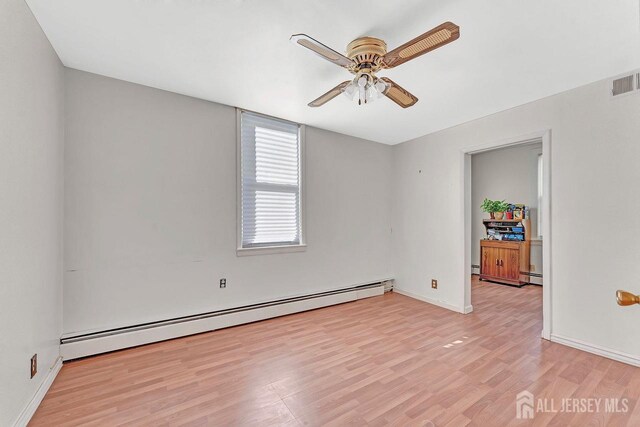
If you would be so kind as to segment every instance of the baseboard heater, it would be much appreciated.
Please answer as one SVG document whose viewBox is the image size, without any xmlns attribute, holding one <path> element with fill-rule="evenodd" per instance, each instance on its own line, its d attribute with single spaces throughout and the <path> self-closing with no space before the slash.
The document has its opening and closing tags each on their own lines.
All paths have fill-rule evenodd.
<svg viewBox="0 0 640 427">
<path fill-rule="evenodd" d="M 531 277 L 542 279 L 543 277 L 544 276 L 540 273 L 528 272 L 520 272 L 520 274 L 525 275 L 527 275 Z M 476 274 L 478 273 L 473 273 L 473 270 L 478 270 L 480 269 L 480 265 L 479 265 L 471 264 L 472 274 Z M 531 283 L 530 281 L 530 284 L 537 284 L 535 283 Z"/>
<path fill-rule="evenodd" d="M 63 336 L 60 341 L 60 352 L 65 361 L 112 351 L 166 340 L 281 316 L 380 295 L 392 285 L 392 280 L 386 279 L 381 281 L 352 287 L 271 301 L 267 302 L 158 321 L 88 333 Z"/>
</svg>

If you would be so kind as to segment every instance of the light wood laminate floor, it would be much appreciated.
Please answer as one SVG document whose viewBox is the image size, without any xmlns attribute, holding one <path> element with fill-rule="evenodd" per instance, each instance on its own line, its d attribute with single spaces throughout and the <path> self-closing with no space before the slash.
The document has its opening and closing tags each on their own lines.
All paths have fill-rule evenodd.
<svg viewBox="0 0 640 427">
<path fill-rule="evenodd" d="M 413 425 L 420 426 L 585 425 L 640 426 L 640 369 L 541 339 L 541 287 L 530 286 L 520 289 L 473 280 L 474 313 L 465 316 L 394 293 L 360 301 L 93 357 L 65 364 L 32 420 L 32 426 L 94 425 L 99 426 L 231 425 Z M 533 420 L 516 420 L 515 395 L 527 389 L 537 397 L 553 398 L 557 408 L 563 398 L 628 398 L 628 413 L 536 413 Z"/>
</svg>

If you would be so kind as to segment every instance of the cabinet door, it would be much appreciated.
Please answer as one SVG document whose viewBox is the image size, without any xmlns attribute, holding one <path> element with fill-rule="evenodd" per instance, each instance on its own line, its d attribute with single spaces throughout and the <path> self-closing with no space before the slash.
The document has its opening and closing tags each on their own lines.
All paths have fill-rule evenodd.
<svg viewBox="0 0 640 427">
<path fill-rule="evenodd" d="M 499 276 L 506 279 L 511 280 L 519 280 L 520 271 L 519 250 L 517 249 L 500 249 L 500 253 L 499 257 L 500 261 L 500 269 Z"/>
<path fill-rule="evenodd" d="M 481 247 L 481 274 L 490 276 L 498 277 L 498 269 L 499 249 L 491 247 Z"/>
</svg>

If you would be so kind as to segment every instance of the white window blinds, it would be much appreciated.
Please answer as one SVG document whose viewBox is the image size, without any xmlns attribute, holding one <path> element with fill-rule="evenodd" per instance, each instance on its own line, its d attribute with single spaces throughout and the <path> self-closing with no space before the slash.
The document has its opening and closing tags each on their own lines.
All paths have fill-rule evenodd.
<svg viewBox="0 0 640 427">
<path fill-rule="evenodd" d="M 301 158 L 299 125 L 247 112 L 241 112 L 241 244 L 243 248 L 296 245 L 301 244 L 300 171 Z"/>
</svg>

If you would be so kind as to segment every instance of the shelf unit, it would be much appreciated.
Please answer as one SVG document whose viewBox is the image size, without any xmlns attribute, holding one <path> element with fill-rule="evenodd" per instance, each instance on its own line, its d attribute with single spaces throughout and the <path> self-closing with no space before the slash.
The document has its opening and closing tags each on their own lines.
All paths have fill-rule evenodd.
<svg viewBox="0 0 640 427">
<path fill-rule="evenodd" d="M 530 241 L 530 219 L 503 219 L 499 220 L 495 219 L 484 219 L 483 223 L 485 227 L 487 236 L 490 234 L 488 230 L 496 230 L 503 234 L 508 234 L 523 235 L 522 240 L 509 240 L 512 241 Z M 522 228 L 522 231 L 513 231 L 514 228 Z"/>
<path fill-rule="evenodd" d="M 483 221 L 488 237 L 491 231 L 500 234 L 505 240 L 491 239 L 486 238 L 480 241 L 480 279 L 495 282 L 522 287 L 529 282 L 530 260 L 530 219 L 487 219 Z"/>
</svg>

